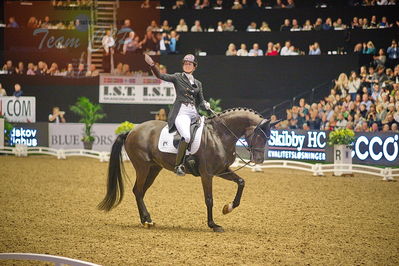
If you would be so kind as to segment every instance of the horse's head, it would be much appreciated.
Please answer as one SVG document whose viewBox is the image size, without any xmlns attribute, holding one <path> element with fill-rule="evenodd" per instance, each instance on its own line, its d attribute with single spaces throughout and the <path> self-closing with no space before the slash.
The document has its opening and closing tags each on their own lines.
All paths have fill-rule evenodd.
<svg viewBox="0 0 399 266">
<path fill-rule="evenodd" d="M 253 130 L 250 134 L 246 136 L 246 140 L 249 146 L 250 150 L 250 160 L 255 163 L 258 164 L 263 163 L 264 159 L 266 142 L 270 137 L 271 132 L 271 128 L 280 122 L 279 120 L 274 122 L 271 122 L 271 121 L 267 119 L 263 119 Z"/>
</svg>

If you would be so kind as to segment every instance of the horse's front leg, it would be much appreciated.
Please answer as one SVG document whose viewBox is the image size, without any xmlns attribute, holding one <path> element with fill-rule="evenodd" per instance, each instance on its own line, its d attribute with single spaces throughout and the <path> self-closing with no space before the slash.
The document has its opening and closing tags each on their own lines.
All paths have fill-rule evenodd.
<svg viewBox="0 0 399 266">
<path fill-rule="evenodd" d="M 245 185 L 245 181 L 239 176 L 233 172 L 229 168 L 228 171 L 223 174 L 218 176 L 224 179 L 229 180 L 235 182 L 238 186 L 237 190 L 236 195 L 232 203 L 226 204 L 222 210 L 223 214 L 227 214 L 231 212 L 232 212 L 232 210 L 240 205 L 241 198 L 243 190 Z"/>
<path fill-rule="evenodd" d="M 223 228 L 215 223 L 213 219 L 213 200 L 212 185 L 213 177 L 211 176 L 202 176 L 201 179 L 204 192 L 206 207 L 207 205 L 207 212 L 208 226 L 214 230 L 212 231 L 219 232 L 224 232 Z"/>
</svg>

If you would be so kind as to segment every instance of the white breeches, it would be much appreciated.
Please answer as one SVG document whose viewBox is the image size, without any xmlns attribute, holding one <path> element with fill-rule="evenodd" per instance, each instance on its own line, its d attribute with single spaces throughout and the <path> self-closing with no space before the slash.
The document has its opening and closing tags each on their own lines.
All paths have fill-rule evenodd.
<svg viewBox="0 0 399 266">
<path fill-rule="evenodd" d="M 184 138 L 185 142 L 189 143 L 191 138 L 190 133 L 190 128 L 191 122 L 194 122 L 199 116 L 199 115 L 194 105 L 188 104 L 190 105 L 181 104 L 181 106 L 178 114 L 175 120 L 175 125 L 178 131 L 183 138 Z"/>
</svg>

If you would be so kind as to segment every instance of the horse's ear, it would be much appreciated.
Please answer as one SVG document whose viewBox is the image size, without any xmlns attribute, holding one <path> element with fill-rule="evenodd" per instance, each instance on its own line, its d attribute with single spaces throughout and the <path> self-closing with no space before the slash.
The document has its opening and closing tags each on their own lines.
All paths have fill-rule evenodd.
<svg viewBox="0 0 399 266">
<path fill-rule="evenodd" d="M 276 125 L 281 122 L 281 120 L 277 120 L 274 122 L 270 123 L 270 126 L 271 128 L 275 126 Z"/>
</svg>

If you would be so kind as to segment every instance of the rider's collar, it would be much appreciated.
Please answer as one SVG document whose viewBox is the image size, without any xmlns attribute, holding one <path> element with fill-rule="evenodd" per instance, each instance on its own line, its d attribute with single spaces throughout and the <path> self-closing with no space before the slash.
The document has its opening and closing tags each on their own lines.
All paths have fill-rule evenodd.
<svg viewBox="0 0 399 266">
<path fill-rule="evenodd" d="M 187 77 L 191 84 L 195 84 L 194 80 L 194 76 L 191 74 L 184 72 L 183 72 L 186 77 Z"/>
</svg>

